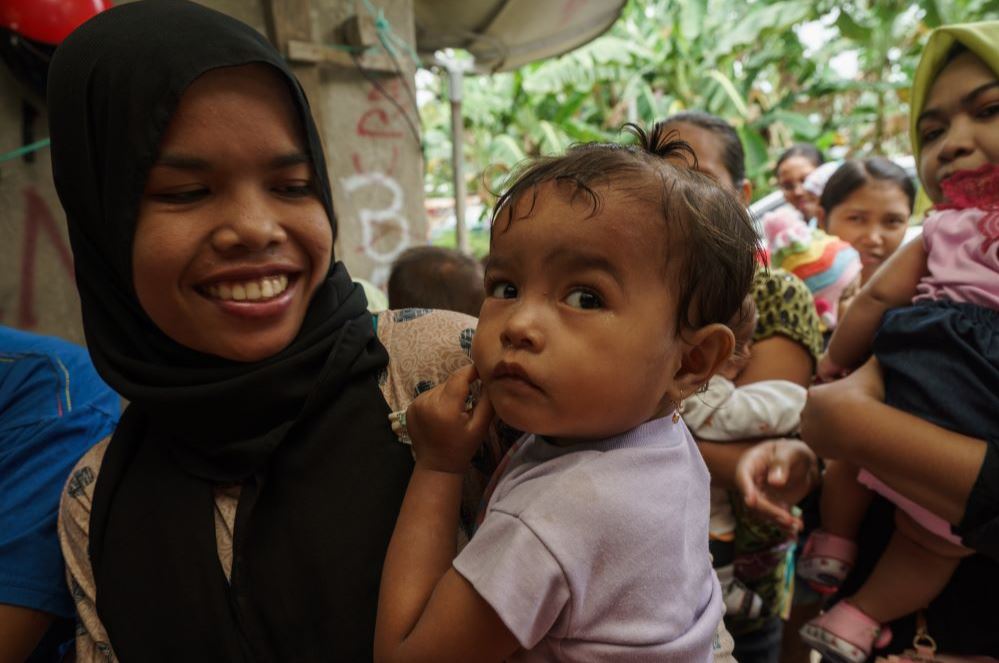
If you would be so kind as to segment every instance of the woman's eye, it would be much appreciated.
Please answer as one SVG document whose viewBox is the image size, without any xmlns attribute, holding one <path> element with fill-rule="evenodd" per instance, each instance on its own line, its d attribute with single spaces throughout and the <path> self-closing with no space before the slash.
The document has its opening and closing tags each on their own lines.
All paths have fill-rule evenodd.
<svg viewBox="0 0 999 663">
<path fill-rule="evenodd" d="M 586 309 L 597 309 L 602 308 L 603 304 L 599 296 L 595 293 L 591 291 L 583 289 L 578 289 L 571 292 L 565 300 L 568 305 L 575 308 Z"/>
<path fill-rule="evenodd" d="M 943 131 L 944 130 L 937 128 L 933 129 L 929 129 L 924 131 L 921 136 L 921 140 L 924 145 L 931 142 L 942 135 Z"/>
<path fill-rule="evenodd" d="M 171 192 L 156 193 L 150 194 L 150 197 L 157 201 L 172 204 L 187 204 L 199 201 L 209 195 L 209 190 L 205 188 Z"/>
<path fill-rule="evenodd" d="M 906 223 L 906 220 L 898 217 L 887 219 L 886 224 L 892 228 L 896 228 Z"/>
<path fill-rule="evenodd" d="M 978 116 L 982 118 L 991 118 L 999 114 L 999 104 L 993 103 L 986 106 L 979 111 Z"/>
<path fill-rule="evenodd" d="M 517 297 L 517 290 L 515 286 L 509 282 L 497 282 L 491 286 L 490 292 L 490 296 L 505 299 L 512 299 Z"/>
<path fill-rule="evenodd" d="M 295 183 L 293 184 L 288 184 L 275 187 L 275 191 L 281 195 L 286 197 L 299 198 L 309 196 L 313 194 L 313 187 L 311 183 Z"/>
</svg>

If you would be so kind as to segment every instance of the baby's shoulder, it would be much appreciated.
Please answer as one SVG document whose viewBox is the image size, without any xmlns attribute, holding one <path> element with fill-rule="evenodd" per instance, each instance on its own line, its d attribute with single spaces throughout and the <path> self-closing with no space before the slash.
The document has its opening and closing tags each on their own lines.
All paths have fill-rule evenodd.
<svg viewBox="0 0 999 663">
<path fill-rule="evenodd" d="M 524 520 L 528 525 L 544 524 L 548 527 L 558 527 L 561 522 L 574 530 L 581 521 L 606 523 L 619 534 L 631 528 L 644 531 L 653 524 L 671 517 L 660 505 L 667 504 L 677 505 L 677 496 L 698 494 L 698 487 L 693 484 L 701 481 L 706 500 L 706 472 L 698 472 L 696 465 L 681 446 L 667 448 L 615 449 L 604 451 L 586 450 L 572 453 L 542 464 L 517 479 L 514 486 L 509 488 L 497 506 Z M 602 536 L 597 529 L 584 536 Z M 651 509 L 645 507 L 652 504 L 659 505 Z"/>
</svg>

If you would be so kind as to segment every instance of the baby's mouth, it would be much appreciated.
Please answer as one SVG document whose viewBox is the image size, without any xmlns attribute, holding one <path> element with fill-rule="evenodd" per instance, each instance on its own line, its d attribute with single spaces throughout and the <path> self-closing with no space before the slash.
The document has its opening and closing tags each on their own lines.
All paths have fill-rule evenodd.
<svg viewBox="0 0 999 663">
<path fill-rule="evenodd" d="M 223 301 L 233 301 L 240 302 L 244 301 L 255 302 L 266 301 L 277 298 L 288 289 L 290 281 L 288 273 L 258 278 L 238 281 L 223 281 L 196 287 L 202 294 L 212 299 Z"/>
</svg>

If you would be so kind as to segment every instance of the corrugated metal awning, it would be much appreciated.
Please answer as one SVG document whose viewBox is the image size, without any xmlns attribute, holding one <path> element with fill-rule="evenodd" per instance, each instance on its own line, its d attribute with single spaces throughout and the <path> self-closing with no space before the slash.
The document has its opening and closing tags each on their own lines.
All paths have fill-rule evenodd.
<svg viewBox="0 0 999 663">
<path fill-rule="evenodd" d="M 531 61 L 557 56 L 581 46 L 605 32 L 619 17 L 626 0 L 414 0 L 417 49 L 429 59 L 436 50 L 447 48 L 464 48 L 475 57 L 475 71 L 482 73 L 513 70 Z"/>
</svg>

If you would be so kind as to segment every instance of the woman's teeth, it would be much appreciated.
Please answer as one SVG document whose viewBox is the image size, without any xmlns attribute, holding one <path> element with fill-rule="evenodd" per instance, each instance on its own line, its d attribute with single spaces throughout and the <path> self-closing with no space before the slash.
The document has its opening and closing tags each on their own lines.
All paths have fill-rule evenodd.
<svg viewBox="0 0 999 663">
<path fill-rule="evenodd" d="M 241 282 L 228 282 L 216 283 L 205 287 L 206 292 L 213 298 L 226 301 L 256 301 L 269 299 L 279 296 L 287 289 L 289 280 L 286 274 Z"/>
</svg>

